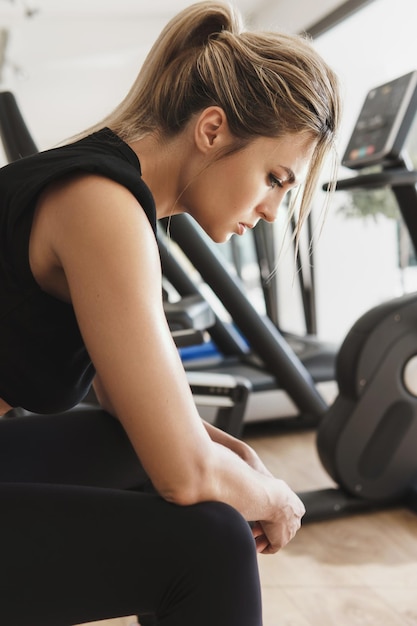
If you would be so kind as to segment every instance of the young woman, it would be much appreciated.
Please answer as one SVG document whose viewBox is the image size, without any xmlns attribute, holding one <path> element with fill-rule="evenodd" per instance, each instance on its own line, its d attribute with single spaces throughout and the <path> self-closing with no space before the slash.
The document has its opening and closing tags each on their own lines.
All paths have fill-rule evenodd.
<svg viewBox="0 0 417 626">
<path fill-rule="evenodd" d="M 190 214 L 217 243 L 244 232 L 262 219 L 273 223 L 284 195 L 295 185 L 304 184 L 300 224 L 308 209 L 322 161 L 333 144 L 339 117 L 339 98 L 336 77 L 305 39 L 294 36 L 243 32 L 229 7 L 210 1 L 189 6 L 168 24 L 155 44 L 127 98 L 105 121 L 72 143 L 8 165 L 0 171 L 0 346 L 0 407 L 3 414 L 17 406 L 39 415 L 0 420 L 0 623 L 9 626 L 63 626 L 117 616 L 149 613 L 163 626 L 260 626 L 262 622 L 256 553 L 275 553 L 295 535 L 304 512 L 303 503 L 282 480 L 273 477 L 250 447 L 200 420 L 163 312 L 161 273 L 155 234 L 156 219 L 183 212 Z M 68 410 L 82 400 L 92 382 L 102 408 Z"/>
</svg>

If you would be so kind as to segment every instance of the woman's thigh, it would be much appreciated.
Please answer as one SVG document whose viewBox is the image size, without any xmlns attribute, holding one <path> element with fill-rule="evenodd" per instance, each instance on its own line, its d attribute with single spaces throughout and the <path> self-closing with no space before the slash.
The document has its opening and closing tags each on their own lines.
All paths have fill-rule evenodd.
<svg viewBox="0 0 417 626">
<path fill-rule="evenodd" d="M 0 419 L 0 482 L 24 482 L 69 484 L 127 489 L 141 488 L 148 479 L 122 427 L 118 421 L 101 409 L 82 405 L 69 412 L 56 415 L 37 415 L 31 414 L 20 417 Z"/>
<path fill-rule="evenodd" d="M 119 616 L 153 612 L 162 626 L 261 626 L 261 615 L 256 553 L 253 539 L 247 524 L 234 509 L 219 503 L 204 503 L 188 507 L 171 504 L 154 495 L 100 488 L 9 483 L 0 485 L 0 623 L 9 626 L 63 626 Z"/>
</svg>

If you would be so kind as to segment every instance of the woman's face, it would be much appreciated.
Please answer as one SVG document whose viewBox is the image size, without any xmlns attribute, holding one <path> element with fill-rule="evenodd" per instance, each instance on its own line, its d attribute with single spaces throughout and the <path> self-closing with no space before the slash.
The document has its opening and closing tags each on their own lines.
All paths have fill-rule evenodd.
<svg viewBox="0 0 417 626">
<path fill-rule="evenodd" d="M 260 219 L 270 222 L 275 221 L 279 206 L 288 191 L 301 183 L 306 173 L 315 145 L 311 137 L 305 134 L 287 135 L 279 139 L 262 137 L 254 139 L 246 148 L 227 157 L 215 161 L 195 177 L 182 196 L 181 202 L 185 209 L 200 225 L 215 242 L 220 243 L 229 239 L 233 234 L 242 235 L 249 228 L 253 228 Z"/>
</svg>

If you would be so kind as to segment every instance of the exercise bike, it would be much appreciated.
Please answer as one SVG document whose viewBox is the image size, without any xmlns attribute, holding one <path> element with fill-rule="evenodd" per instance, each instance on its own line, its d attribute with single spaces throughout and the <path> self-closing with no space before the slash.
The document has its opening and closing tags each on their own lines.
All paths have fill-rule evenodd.
<svg viewBox="0 0 417 626">
<path fill-rule="evenodd" d="M 376 306 L 361 317 L 349 331 L 337 355 L 336 376 L 339 392 L 335 401 L 323 417 L 317 431 L 317 450 L 323 466 L 339 487 L 300 494 L 306 504 L 308 521 L 394 505 L 405 505 L 417 511 L 417 293 L 412 293 Z M 417 106 L 417 72 L 413 72 L 371 90 L 367 95 L 342 161 L 344 166 L 361 171 L 359 175 L 338 182 L 337 190 L 370 189 L 391 187 L 415 248 L 417 250 L 417 172 L 412 168 L 404 147 L 415 117 Z"/>
</svg>

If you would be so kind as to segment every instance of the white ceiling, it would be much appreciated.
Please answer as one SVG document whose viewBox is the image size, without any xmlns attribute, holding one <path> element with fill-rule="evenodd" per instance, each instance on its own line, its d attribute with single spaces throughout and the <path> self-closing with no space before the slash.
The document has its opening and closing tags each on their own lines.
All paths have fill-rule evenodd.
<svg viewBox="0 0 417 626">
<path fill-rule="evenodd" d="M 0 28 L 7 33 L 0 84 L 2 90 L 9 89 L 14 92 L 30 129 L 40 147 L 47 147 L 99 120 L 120 101 L 133 81 L 146 53 L 162 28 L 175 13 L 193 2 L 190 0 L 0 0 Z M 234 4 L 242 11 L 246 23 L 250 28 L 271 29 L 301 32 L 345 2 L 340 0 L 236 0 Z"/>
</svg>

